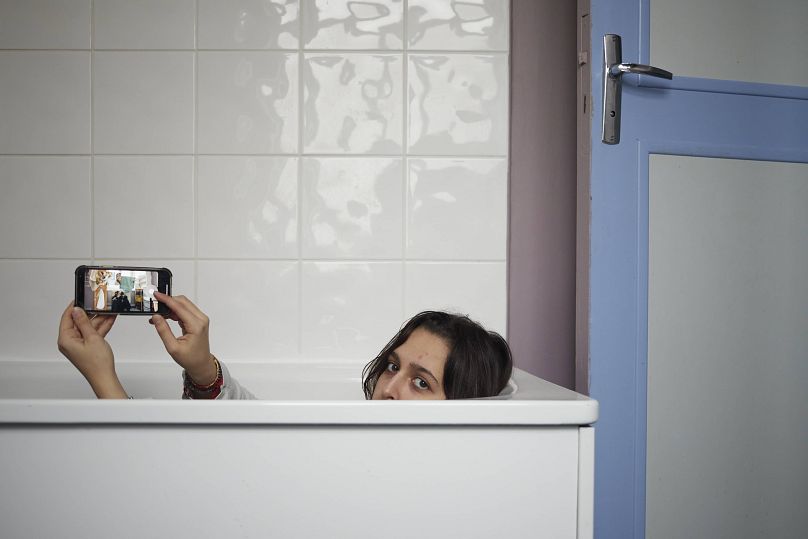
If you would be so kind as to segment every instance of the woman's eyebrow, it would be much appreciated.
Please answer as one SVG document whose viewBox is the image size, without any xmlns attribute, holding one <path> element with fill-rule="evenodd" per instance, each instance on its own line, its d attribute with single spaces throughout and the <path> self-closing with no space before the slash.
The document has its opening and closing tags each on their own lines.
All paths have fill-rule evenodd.
<svg viewBox="0 0 808 539">
<path fill-rule="evenodd" d="M 433 381 L 436 385 L 440 385 L 440 383 L 435 375 L 428 369 L 422 365 L 418 363 L 414 362 L 410 362 L 409 365 L 411 369 L 419 373 L 427 374 Z M 399 355 L 396 351 L 391 351 L 389 355 L 393 360 L 397 362 L 399 366 L 402 364 L 401 359 Z"/>
<path fill-rule="evenodd" d="M 435 375 L 425 367 L 415 362 L 411 362 L 410 364 L 413 369 L 417 372 L 426 374 L 433 380 L 436 385 L 440 385 Z"/>
</svg>

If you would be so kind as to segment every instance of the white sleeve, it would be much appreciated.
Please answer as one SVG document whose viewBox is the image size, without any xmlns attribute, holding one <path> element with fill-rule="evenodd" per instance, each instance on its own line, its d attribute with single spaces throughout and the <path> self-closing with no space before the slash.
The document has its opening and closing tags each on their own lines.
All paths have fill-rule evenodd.
<svg viewBox="0 0 808 539">
<path fill-rule="evenodd" d="M 235 379 L 231 376 L 226 366 L 220 361 L 219 363 L 222 369 L 223 381 L 223 385 L 220 393 L 216 398 L 216 400 L 258 400 L 257 397 L 244 387 Z"/>
</svg>

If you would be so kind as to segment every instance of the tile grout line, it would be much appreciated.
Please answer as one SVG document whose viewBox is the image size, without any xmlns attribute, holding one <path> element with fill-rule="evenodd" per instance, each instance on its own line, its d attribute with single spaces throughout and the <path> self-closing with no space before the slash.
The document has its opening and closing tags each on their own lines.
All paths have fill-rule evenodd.
<svg viewBox="0 0 808 539">
<path fill-rule="evenodd" d="M 401 275 L 401 296 L 400 317 L 402 324 L 407 314 L 407 296 L 408 290 L 407 267 L 407 249 L 409 237 L 409 217 L 408 212 L 409 208 L 408 193 L 409 175 L 408 136 L 409 119 L 408 114 L 409 106 L 409 56 L 408 51 L 409 47 L 408 34 L 408 0 L 404 0 L 402 18 L 402 143 L 401 147 L 402 163 L 402 189 L 403 193 L 402 208 L 402 234 Z"/>
<path fill-rule="evenodd" d="M 193 103 L 194 107 L 192 123 L 193 157 L 192 187 L 193 191 L 193 238 L 194 242 L 193 259 L 193 301 L 199 303 L 199 192 L 198 163 L 199 159 L 198 150 L 198 116 L 199 100 L 198 96 L 199 78 L 198 26 L 199 22 L 199 1 L 195 0 L 194 5 L 194 27 L 193 40 L 194 49 L 193 97 Z"/>
<path fill-rule="evenodd" d="M 459 50 L 447 49 L 443 50 L 437 49 L 410 49 L 404 48 L 400 49 L 350 49 L 346 48 L 330 49 L 306 49 L 298 47 L 296 48 L 248 48 L 244 49 L 230 48 L 200 48 L 196 47 L 182 48 L 106 48 L 100 47 L 92 49 L 100 52 L 133 53 L 153 52 L 157 53 L 168 52 L 205 52 L 238 53 L 266 52 L 273 53 L 294 53 L 298 51 L 314 54 L 365 54 L 377 56 L 382 55 L 392 56 L 401 53 L 407 52 L 414 55 L 429 55 L 433 56 L 460 55 L 464 56 L 479 55 L 500 55 L 505 56 L 509 55 L 510 50 L 492 49 L 469 49 Z M 89 48 L 0 48 L 0 52 L 88 52 Z"/>
<path fill-rule="evenodd" d="M 297 220 L 297 275 L 298 279 L 297 294 L 297 358 L 303 358 L 303 296 L 304 277 L 303 264 L 303 216 L 304 188 L 303 181 L 304 125 L 305 63 L 303 48 L 304 28 L 304 15 L 305 9 L 299 4 L 297 55 L 298 108 L 297 113 L 297 206 L 296 210 Z"/>
<path fill-rule="evenodd" d="M 140 157 L 192 157 L 196 156 L 211 157 L 299 157 L 300 153 L 256 153 L 252 154 L 226 153 L 154 153 L 150 154 L 136 153 L 108 153 L 98 152 L 96 153 L 71 153 L 67 154 L 43 153 L 36 153 L 20 154 L 10 153 L 2 154 L 3 157 L 91 157 L 95 155 L 105 157 L 123 157 L 127 158 Z M 456 154 L 452 155 L 438 154 L 430 155 L 429 154 L 407 154 L 407 158 L 418 159 L 459 159 L 472 161 L 481 160 L 508 159 L 507 154 L 495 155 L 486 155 L 478 154 L 460 155 Z M 397 159 L 402 157 L 402 153 L 394 154 L 312 154 L 305 154 L 307 158 L 329 159 L 354 159 L 358 158 L 377 159 Z"/>
<path fill-rule="evenodd" d="M 299 262 L 329 264 L 368 264 L 383 265 L 400 264 L 401 258 L 352 258 L 348 259 L 328 258 L 308 258 L 304 259 L 292 258 L 249 258 L 205 257 L 198 260 L 216 262 L 259 262 L 276 263 L 280 262 L 293 263 Z M 422 265 L 488 265 L 505 263 L 507 259 L 411 259 L 407 262 Z M 99 257 L 98 260 L 142 261 L 163 261 L 167 260 L 185 262 L 192 262 L 197 259 L 190 257 L 173 257 L 169 256 L 143 257 L 127 257 L 110 256 L 106 257 Z M 82 259 L 80 256 L 0 256 L 0 260 L 24 260 L 61 261 Z"/>
<path fill-rule="evenodd" d="M 90 11 L 90 81 L 89 89 L 90 93 L 90 176 L 90 254 L 91 264 L 96 264 L 95 241 L 95 223 L 96 219 L 95 212 L 95 148 L 94 144 L 95 124 L 95 97 L 94 92 L 95 68 L 95 27 L 94 22 L 95 4 L 95 0 L 91 0 Z"/>
</svg>

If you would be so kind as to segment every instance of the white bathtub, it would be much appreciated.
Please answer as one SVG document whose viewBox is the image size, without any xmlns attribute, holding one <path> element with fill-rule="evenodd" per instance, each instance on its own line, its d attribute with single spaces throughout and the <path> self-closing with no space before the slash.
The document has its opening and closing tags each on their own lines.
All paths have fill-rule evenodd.
<svg viewBox="0 0 808 539">
<path fill-rule="evenodd" d="M 555 539 L 592 537 L 593 457 L 593 423 L 597 417 L 597 402 L 517 370 L 513 376 L 518 388 L 510 399 L 427 402 L 364 402 L 360 387 L 361 362 L 282 362 L 255 364 L 227 362 L 232 374 L 264 400 L 258 401 L 180 401 L 179 369 L 172 364 L 124 363 L 118 367 L 125 387 L 141 401 L 95 401 L 85 382 L 66 362 L 0 362 L 0 478 L 0 536 L 12 538 L 45 537 L 107 538 L 146 537 L 195 537 L 362 538 L 543 537 Z"/>
</svg>

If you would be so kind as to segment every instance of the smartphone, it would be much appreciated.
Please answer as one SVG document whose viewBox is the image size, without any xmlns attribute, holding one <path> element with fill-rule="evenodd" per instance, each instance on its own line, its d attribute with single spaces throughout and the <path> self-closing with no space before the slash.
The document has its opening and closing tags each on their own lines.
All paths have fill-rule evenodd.
<svg viewBox="0 0 808 539">
<path fill-rule="evenodd" d="M 154 298 L 155 290 L 170 295 L 172 274 L 168 268 L 116 266 L 94 266 L 82 265 L 75 269 L 75 305 L 84 309 L 88 314 L 150 315 L 155 314 L 165 315 L 169 313 L 168 307 Z"/>
</svg>

